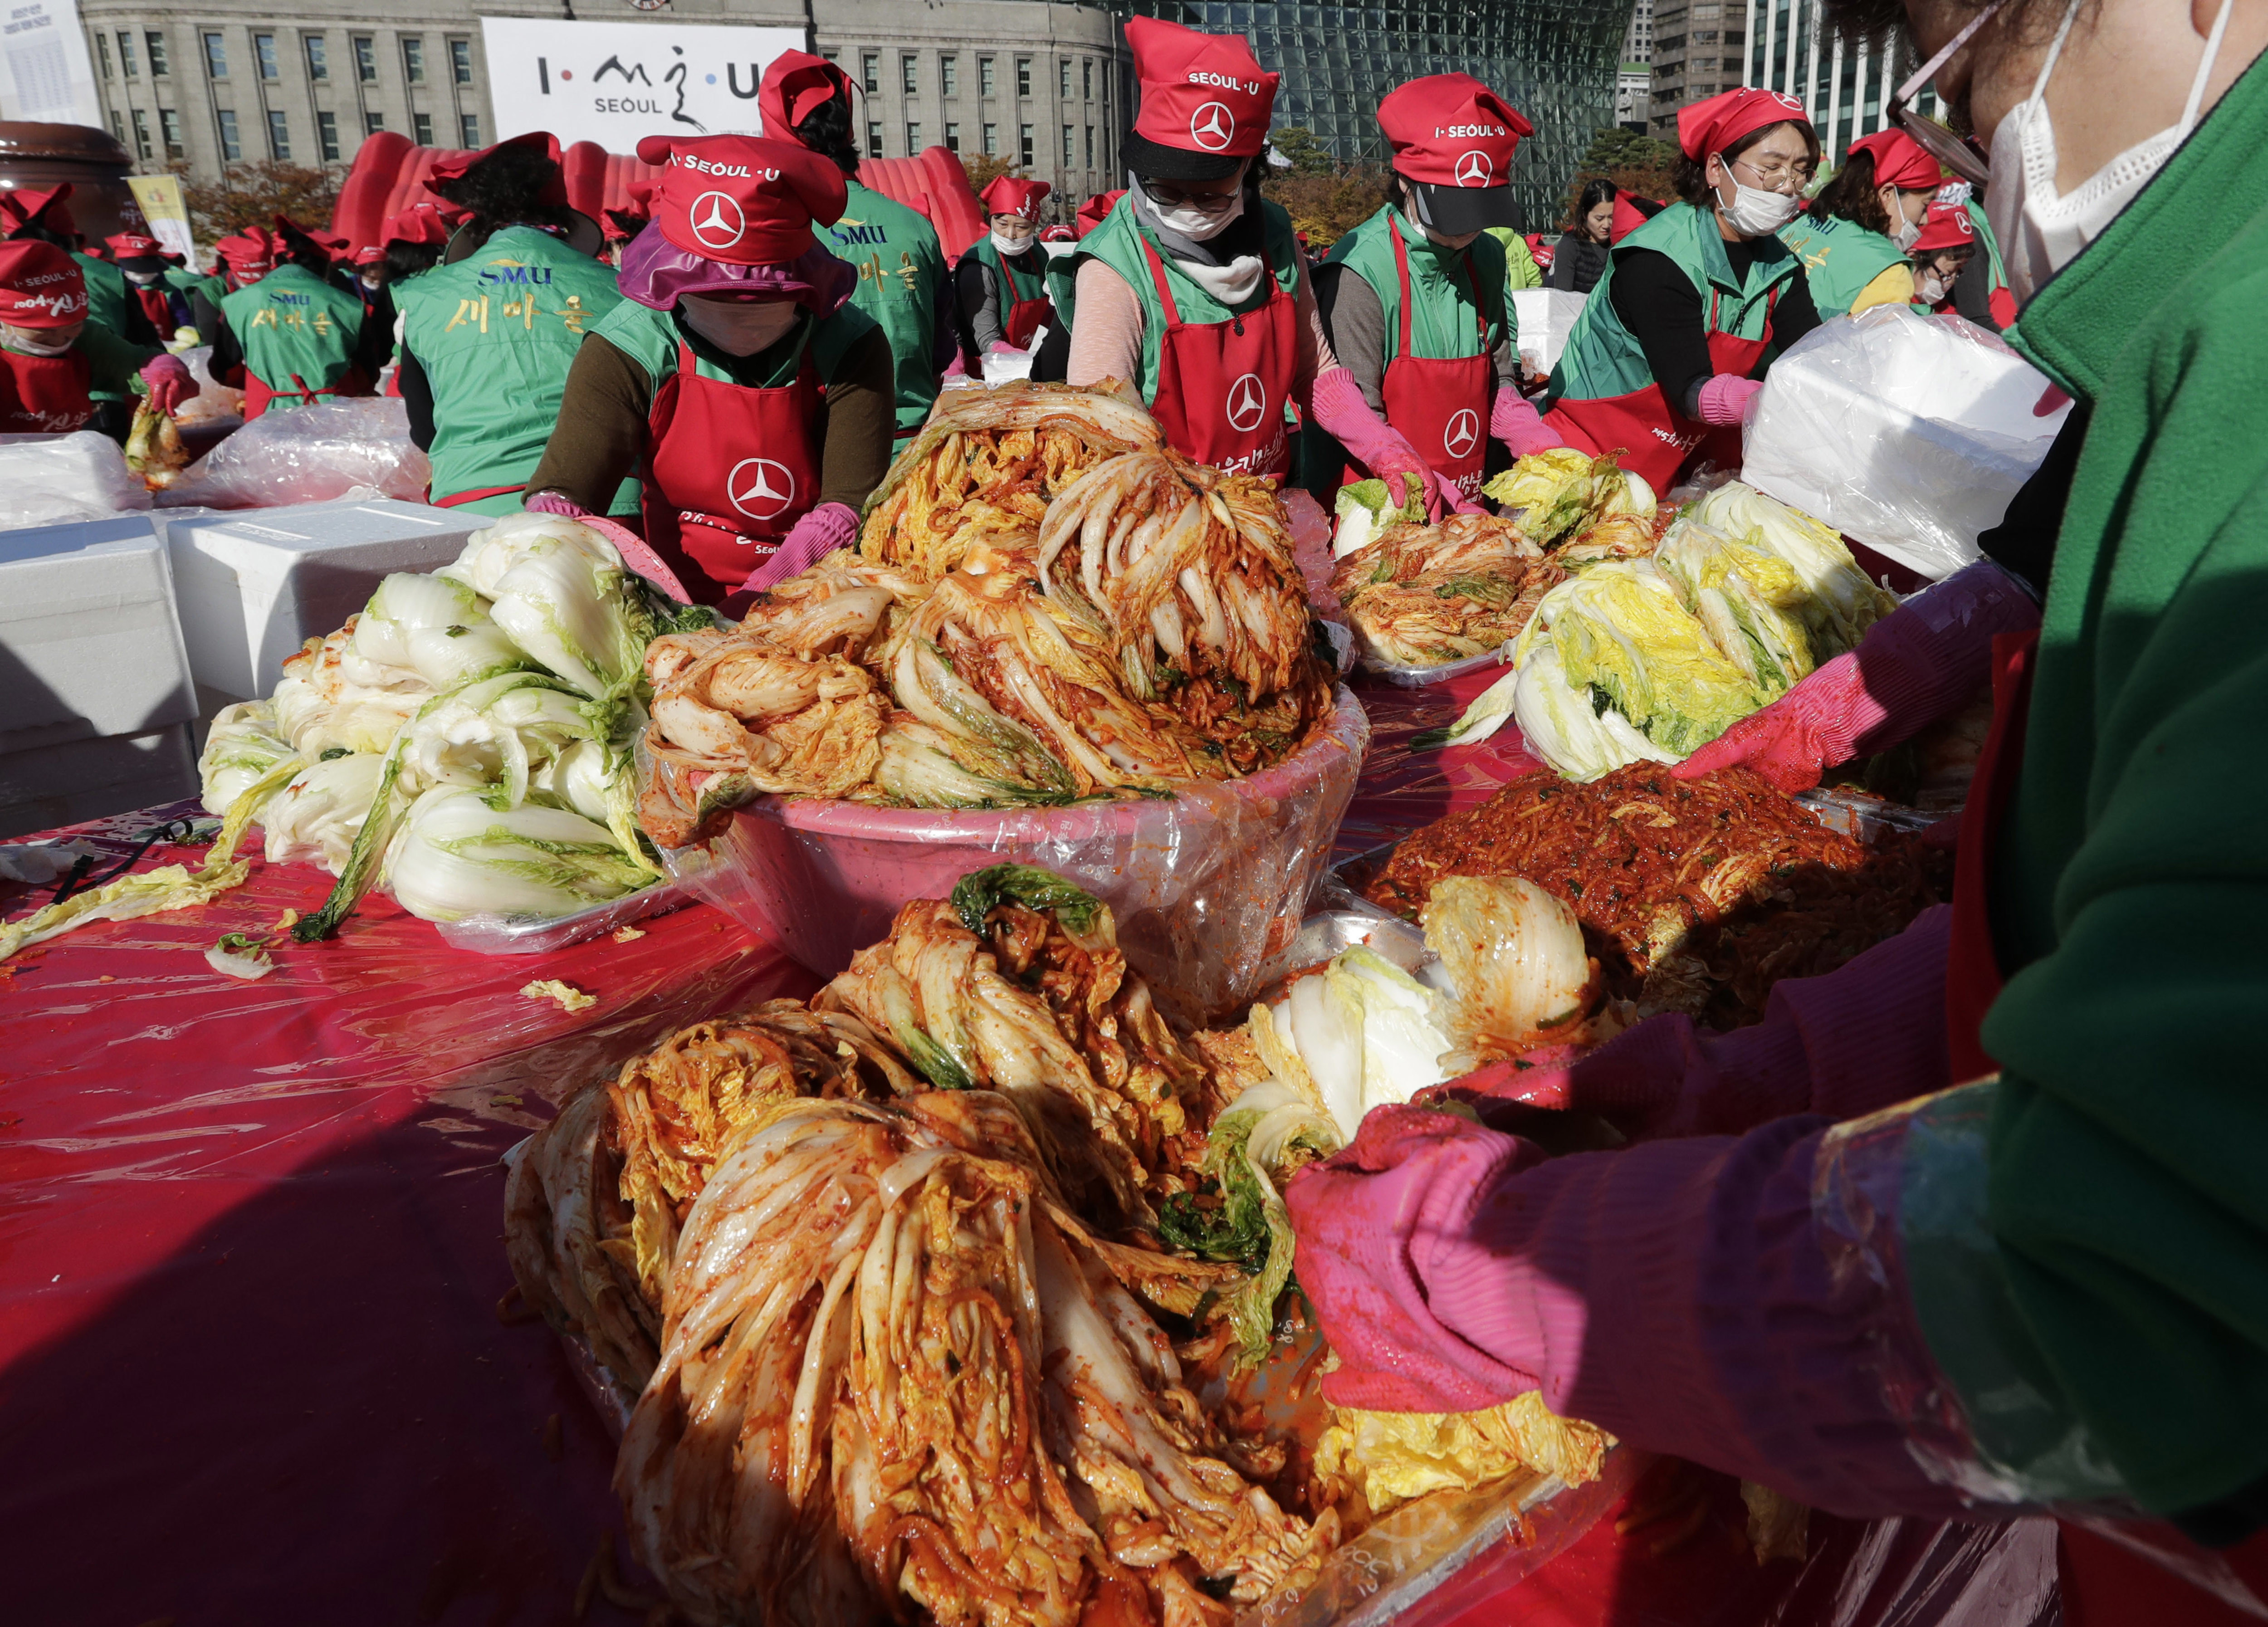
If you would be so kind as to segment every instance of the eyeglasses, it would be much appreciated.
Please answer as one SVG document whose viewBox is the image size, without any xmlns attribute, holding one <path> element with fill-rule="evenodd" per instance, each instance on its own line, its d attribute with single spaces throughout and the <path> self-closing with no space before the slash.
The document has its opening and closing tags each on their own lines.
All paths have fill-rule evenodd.
<svg viewBox="0 0 2268 1627">
<path fill-rule="evenodd" d="M 1747 169 L 1767 189 L 1778 191 L 1789 187 L 1799 191 L 1808 183 L 1814 172 L 1811 164 L 1801 162 L 1777 164 L 1768 168 L 1742 158 L 1728 161 L 1728 167 L 1734 166 Z"/>
<path fill-rule="evenodd" d="M 1144 179 L 1143 188 L 1152 202 L 1163 209 L 1192 209 L 1208 215 L 1220 214 L 1231 208 L 1240 195 L 1241 187 L 1224 193 L 1191 193 L 1174 185 Z"/>
<path fill-rule="evenodd" d="M 1898 88 L 1889 105 L 1888 119 L 1947 168 L 1977 187 L 1986 186 L 1990 178 L 1989 157 L 1974 137 L 1957 135 L 1942 124 L 1914 111 L 1910 103 L 1929 85 L 1942 68 L 2004 5 L 2007 0 L 1995 0 L 1953 36 L 1947 45 Z"/>
</svg>

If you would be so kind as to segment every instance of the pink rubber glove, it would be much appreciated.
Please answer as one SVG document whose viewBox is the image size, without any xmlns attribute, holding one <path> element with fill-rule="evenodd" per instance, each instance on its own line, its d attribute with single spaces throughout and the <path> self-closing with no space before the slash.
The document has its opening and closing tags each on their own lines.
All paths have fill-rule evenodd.
<svg viewBox="0 0 2268 1627">
<path fill-rule="evenodd" d="M 1292 1177 L 1285 1196 L 1297 1238 L 1296 1272 L 1341 1365 L 1322 1381 L 1332 1402 L 1387 1411 L 1475 1410 L 1536 1388 L 1556 1413 L 1587 1420 L 1624 1440 L 1769 1484 L 1805 1502 L 1850 1516 L 1959 1514 L 1962 1504 L 1917 1465 L 1876 1366 L 1886 1329 L 1908 1370 L 1934 1372 L 1899 1285 L 1828 1266 L 1830 1240 L 1811 1207 L 1815 1167 L 1824 1126 L 1816 1117 L 1785 1118 L 1742 1137 L 1696 1137 L 1545 1160 L 1532 1145 L 1447 1114 L 1397 1106 L 1373 1110 L 1349 1149 Z"/>
<path fill-rule="evenodd" d="M 1872 626 L 1856 649 L 1824 664 L 1771 704 L 1740 721 L 1671 769 L 1674 777 L 1690 778 L 1735 763 L 1745 763 L 1788 794 L 1817 785 L 1822 769 L 1891 747 L 1969 701 L 1989 679 L 1992 638 L 2039 625 L 2039 608 L 2022 585 L 1989 560 L 1980 560 L 1923 592 Z"/>
<path fill-rule="evenodd" d="M 743 583 L 740 593 L 761 592 L 806 570 L 829 553 L 850 544 L 857 537 L 860 521 L 858 512 L 841 503 L 822 503 L 801 517 L 770 557 L 758 565 Z"/>
<path fill-rule="evenodd" d="M 138 374 L 147 387 L 147 400 L 152 409 L 171 416 L 199 394 L 199 387 L 187 365 L 175 356 L 161 353 L 144 364 Z"/>
<path fill-rule="evenodd" d="M 1447 504 L 1441 481 L 1403 437 L 1371 409 L 1350 371 L 1342 365 L 1321 373 L 1314 381 L 1312 401 L 1314 421 L 1338 440 L 1351 456 L 1379 478 L 1396 474 L 1417 482 L 1421 490 L 1428 520 L 1438 520 Z"/>
<path fill-rule="evenodd" d="M 1499 386 L 1493 399 L 1490 421 L 1490 434 L 1506 445 L 1515 458 L 1565 446 L 1564 439 L 1543 423 L 1535 407 L 1516 389 L 1507 385 Z"/>
<path fill-rule="evenodd" d="M 1951 907 L 1940 905 L 1926 911 L 1905 930 L 1825 975 L 1783 980 L 1773 988 L 1763 1022 L 1723 1034 L 1698 1027 L 1686 1016 L 1665 1013 L 1649 1019 L 1597 1049 L 1562 1065 L 1517 1069 L 1508 1063 L 1491 1065 L 1443 1088 L 1441 1093 L 1487 1111 L 1492 1101 L 1581 1111 L 1604 1116 L 1633 1140 L 1746 1132 L 1778 1117 L 1807 1112 L 1840 1122 L 1952 1085 L 1944 1010 Z"/>
<path fill-rule="evenodd" d="M 545 513 L 576 519 L 587 519 L 589 512 L 566 495 L 555 490 L 546 490 L 527 495 L 523 500 L 523 512 Z"/>
<path fill-rule="evenodd" d="M 1699 416 L 1704 422 L 1717 426 L 1740 426 L 1742 423 L 1746 408 L 1763 387 L 1761 382 L 1727 374 L 1716 374 L 1704 383 L 1698 397 Z"/>
</svg>

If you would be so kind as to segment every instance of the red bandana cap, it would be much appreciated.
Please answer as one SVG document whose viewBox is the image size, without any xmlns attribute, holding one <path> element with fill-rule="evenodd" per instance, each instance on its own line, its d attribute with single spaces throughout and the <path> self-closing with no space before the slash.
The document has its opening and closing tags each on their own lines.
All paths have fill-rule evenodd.
<svg viewBox="0 0 2268 1627">
<path fill-rule="evenodd" d="M 83 272 L 70 254 L 55 245 L 37 239 L 0 244 L 0 323 L 34 328 L 63 328 L 85 320 L 88 308 Z"/>
<path fill-rule="evenodd" d="M 222 237 L 215 244 L 216 253 L 238 276 L 257 278 L 273 269 L 283 249 L 279 237 L 264 227 L 250 226 L 239 234 Z"/>
<path fill-rule="evenodd" d="M 848 101 L 851 86 L 847 74 L 835 63 L 804 51 L 784 50 L 767 67 L 760 86 L 758 103 L 763 135 L 775 139 L 794 141 L 794 126 L 839 94 Z"/>
<path fill-rule="evenodd" d="M 657 136 L 640 139 L 636 154 L 642 162 L 664 168 L 651 201 L 661 235 L 681 249 L 719 261 L 742 265 L 771 265 L 792 260 L 814 246 L 813 221 L 829 225 L 840 218 L 848 201 L 844 177 L 834 163 L 792 143 L 734 134 L 688 138 Z"/>
<path fill-rule="evenodd" d="M 1701 163 L 1712 153 L 1727 153 L 1746 136 L 1778 122 L 1811 123 L 1800 99 L 1784 92 L 1742 87 L 1681 108 L 1678 114 L 1679 145 L 1687 158 Z"/>
<path fill-rule="evenodd" d="M 352 256 L 352 263 L 357 267 L 366 266 L 382 262 L 385 257 L 385 249 L 377 244 L 365 246 L 355 251 Z"/>
<path fill-rule="evenodd" d="M 1120 199 L 1125 195 L 1124 189 L 1121 188 L 1090 197 L 1078 210 L 1075 218 L 1075 227 L 1079 237 L 1082 238 L 1102 224 Z"/>
<path fill-rule="evenodd" d="M 1159 145 L 1216 156 L 1251 157 L 1263 150 L 1280 74 L 1263 72 L 1242 35 L 1211 35 L 1160 19 L 1135 17 L 1125 22 L 1127 41 L 1140 86 L 1140 109 L 1133 132 Z"/>
<path fill-rule="evenodd" d="M 164 253 L 162 246 L 157 239 L 145 234 L 129 232 L 111 236 L 105 239 L 105 246 L 110 252 L 111 257 L 117 261 L 159 257 Z"/>
<path fill-rule="evenodd" d="M 1049 183 L 1027 180 L 1004 174 L 995 178 L 978 196 L 989 216 L 1011 215 L 1027 221 L 1036 221 L 1039 204 L 1053 190 Z"/>
<path fill-rule="evenodd" d="M 554 134 L 545 131 L 531 131 L 478 151 L 448 151 L 436 156 L 425 184 L 438 194 L 446 196 L 444 188 L 454 184 L 482 161 L 505 150 L 534 150 L 550 160 L 549 173 L 537 192 L 536 202 L 545 207 L 565 208 L 570 201 L 564 181 L 560 144 Z"/>
<path fill-rule="evenodd" d="M 1876 186 L 1888 185 L 1908 190 L 1936 189 L 1944 179 L 1940 163 L 1903 130 L 1884 130 L 1849 144 L 1849 152 L 1867 152 L 1874 159 Z"/>
<path fill-rule="evenodd" d="M 1976 230 L 1968 210 L 1962 206 L 1933 202 L 1926 212 L 1920 234 L 1908 253 L 1914 255 L 1943 250 L 1976 247 Z"/>
<path fill-rule="evenodd" d="M 451 234 L 450 225 L 442 211 L 428 204 L 419 204 L 387 217 L 379 237 L 382 245 L 401 242 L 420 246 L 446 244 Z"/>
<path fill-rule="evenodd" d="M 74 191 L 72 183 L 65 182 L 42 192 L 23 188 L 0 190 L 0 237 L 9 236 L 27 225 L 39 225 L 66 236 L 76 236 L 76 224 L 64 202 Z"/>
<path fill-rule="evenodd" d="M 1410 180 L 1464 188 L 1508 186 L 1513 158 L 1521 140 L 1533 133 L 1532 123 L 1476 77 L 1460 72 L 1418 77 L 1395 88 L 1379 104 L 1378 120 L 1393 149 L 1392 168 Z"/>
<path fill-rule="evenodd" d="M 1618 192 L 1614 202 L 1614 210 L 1609 230 L 1609 246 L 1620 243 L 1624 239 L 1646 223 L 1649 217 L 1636 207 L 1626 194 Z"/>
</svg>

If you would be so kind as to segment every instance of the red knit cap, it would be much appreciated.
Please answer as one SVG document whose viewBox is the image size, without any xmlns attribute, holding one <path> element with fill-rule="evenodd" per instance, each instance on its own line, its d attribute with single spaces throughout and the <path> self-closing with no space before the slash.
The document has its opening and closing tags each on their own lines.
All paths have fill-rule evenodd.
<svg viewBox="0 0 2268 1627">
<path fill-rule="evenodd" d="M 1466 188 L 1508 186 L 1513 158 L 1521 140 L 1533 132 L 1532 123 L 1476 77 L 1461 72 L 1414 78 L 1391 91 L 1379 105 L 1378 120 L 1393 149 L 1392 168 L 1411 181 Z"/>
<path fill-rule="evenodd" d="M 379 237 L 382 245 L 401 242 L 420 246 L 446 244 L 451 234 L 451 227 L 443 211 L 430 204 L 420 203 L 387 217 Z"/>
<path fill-rule="evenodd" d="M 762 266 L 792 260 L 814 245 L 811 224 L 830 225 L 840 218 L 848 199 L 844 178 L 836 165 L 793 143 L 735 135 L 696 137 L 650 136 L 640 140 L 636 154 L 642 162 L 664 168 L 651 202 L 662 237 L 683 250 L 729 263 Z"/>
<path fill-rule="evenodd" d="M 546 131 L 531 131 L 477 151 L 449 151 L 437 155 L 425 182 L 435 193 L 447 196 L 444 188 L 462 179 L 470 170 L 491 156 L 509 149 L 526 149 L 540 151 L 550 159 L 550 172 L 538 190 L 536 202 L 547 208 L 566 207 L 570 202 L 561 166 L 562 151 L 556 136 Z"/>
<path fill-rule="evenodd" d="M 1629 195 L 1618 192 L 1614 202 L 1614 210 L 1609 232 L 1609 245 L 1616 244 L 1646 223 L 1649 217 L 1631 202 Z"/>
<path fill-rule="evenodd" d="M 105 245 L 114 261 L 156 258 L 163 254 L 163 247 L 158 240 L 146 234 L 129 232 L 116 234 L 106 239 Z"/>
<path fill-rule="evenodd" d="M 978 196 L 989 216 L 1012 215 L 1030 222 L 1037 219 L 1039 203 L 1052 191 L 1050 184 L 1003 174 L 995 178 Z"/>
<path fill-rule="evenodd" d="M 1080 239 L 1101 225 L 1126 191 L 1121 188 L 1090 197 L 1079 210 L 1075 217 L 1076 230 Z"/>
<path fill-rule="evenodd" d="M 45 240 L 27 239 L 0 244 L 0 321 L 13 326 L 39 328 L 64 328 L 85 320 L 88 308 L 84 276 L 77 263 L 68 252 Z"/>
<path fill-rule="evenodd" d="M 1686 157 L 1699 163 L 1711 154 L 1727 152 L 1748 135 L 1775 123 L 1791 121 L 1810 124 L 1800 99 L 1783 92 L 1742 87 L 1681 108 L 1678 114 L 1679 145 Z"/>
<path fill-rule="evenodd" d="M 836 64 L 804 51 L 783 51 L 765 70 L 757 100 L 763 134 L 774 139 L 795 141 L 794 126 L 840 93 L 847 101 L 850 92 L 850 79 Z"/>
<path fill-rule="evenodd" d="M 1908 253 L 1917 255 L 1930 252 L 1975 247 L 1977 239 L 1971 217 L 1964 206 L 1932 202 L 1926 215 L 1921 232 Z"/>
<path fill-rule="evenodd" d="M 1940 163 L 1904 131 L 1893 129 L 1876 133 L 1849 144 L 1849 152 L 1867 152 L 1874 158 L 1875 183 L 1909 190 L 1936 189 L 1945 179 Z"/>
<path fill-rule="evenodd" d="M 257 279 L 273 269 L 283 250 L 279 236 L 264 227 L 250 226 L 239 234 L 220 238 L 215 244 L 216 253 L 239 278 Z"/>
<path fill-rule="evenodd" d="M 64 202 L 74 193 L 73 183 L 64 182 L 42 191 L 20 187 L 0 191 L 0 237 L 8 236 L 27 225 L 37 224 L 66 236 L 76 236 L 75 222 Z"/>
<path fill-rule="evenodd" d="M 1125 23 L 1126 38 L 1140 87 L 1140 110 L 1133 126 L 1134 133 L 1159 145 L 1218 156 L 1249 158 L 1263 149 L 1280 74 L 1262 72 L 1243 35 L 1210 35 L 1169 22 L 1136 16 Z"/>
</svg>

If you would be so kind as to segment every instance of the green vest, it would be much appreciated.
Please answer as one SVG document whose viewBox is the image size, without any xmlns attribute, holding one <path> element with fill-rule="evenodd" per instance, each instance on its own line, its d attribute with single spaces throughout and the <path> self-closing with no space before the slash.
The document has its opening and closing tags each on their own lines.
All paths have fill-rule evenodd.
<svg viewBox="0 0 2268 1627">
<path fill-rule="evenodd" d="M 131 297 L 123 273 L 109 261 L 74 251 L 71 257 L 83 272 L 88 305 L 88 318 L 123 339 L 130 322 Z M 97 401 L 131 400 L 131 395 L 98 383 L 89 386 L 89 398 Z M 160 335 L 161 341 L 172 335 Z"/>
<path fill-rule="evenodd" d="M 210 302 L 217 307 L 229 291 L 220 276 L 202 275 L 183 268 L 170 268 L 162 274 L 161 279 L 170 287 L 187 295 L 202 292 Z"/>
<path fill-rule="evenodd" d="M 1075 328 L 1075 285 L 1078 267 L 1089 259 L 1100 260 L 1117 272 L 1133 291 L 1145 313 L 1142 337 L 1141 378 L 1134 382 L 1145 403 L 1155 403 L 1160 337 L 1167 320 L 1142 244 L 1155 242 L 1138 223 L 1131 193 L 1119 199 L 1103 221 L 1070 254 L 1054 259 L 1048 270 L 1047 284 L 1060 320 Z M 1159 250 L 1167 282 L 1183 323 L 1212 324 L 1259 309 L 1270 295 L 1264 283 L 1241 306 L 1233 308 L 1219 304 L 1179 269 L 1171 257 Z M 1296 293 L 1302 255 L 1287 211 L 1264 197 L 1260 202 L 1266 254 L 1277 284 L 1289 295 Z"/>
<path fill-rule="evenodd" d="M 310 390 L 334 388 L 353 364 L 363 318 L 362 302 L 294 262 L 276 267 L 258 282 L 227 295 L 221 304 L 222 313 L 242 351 L 247 371 L 274 391 L 294 390 L 294 375 Z M 280 397 L 270 408 L 288 408 L 300 403 Z"/>
<path fill-rule="evenodd" d="M 404 320 L 403 341 L 430 382 L 433 404 L 432 493 L 437 500 L 467 491 L 522 485 L 536 467 L 556 420 L 570 367 L 587 328 L 613 311 L 622 299 L 614 271 L 538 228 L 515 225 L 496 232 L 474 256 L 406 280 L 391 291 Z M 510 512 L 520 507 L 520 493 L 512 492 L 465 504 L 476 512 Z M 608 506 L 609 514 L 636 512 L 638 484 L 627 480 Z"/>
<path fill-rule="evenodd" d="M 1483 234 L 1502 245 L 1505 255 L 1507 291 L 1516 291 L 1543 288 L 1545 278 L 1526 239 L 1520 232 L 1510 227 L 1485 228 Z"/>
<path fill-rule="evenodd" d="M 1048 298 L 1047 272 L 1051 261 L 1043 250 L 1039 250 L 1042 264 L 1039 271 L 1027 273 L 1009 265 L 988 234 L 967 251 L 967 255 L 989 268 L 1006 294 L 1008 302 Z M 1005 303 L 1000 313 L 1002 330 L 1005 333 L 1009 311 Z"/>
<path fill-rule="evenodd" d="M 1848 314 L 1857 298 L 1874 279 L 1907 259 L 1887 236 L 1839 217 L 1821 218 L 1807 212 L 1780 230 L 1778 237 L 1801 260 L 1815 306 L 1822 320 Z"/>
<path fill-rule="evenodd" d="M 819 228 L 832 253 L 858 268 L 858 280 L 851 300 L 882 328 L 892 353 L 895 388 L 895 422 L 901 435 L 917 429 L 925 420 L 940 387 L 935 356 L 937 312 L 946 269 L 938 234 L 926 218 L 915 210 L 850 180 L 844 214 L 833 226 Z"/>
<path fill-rule="evenodd" d="M 1712 305 L 1716 312 L 1715 332 L 1753 340 L 1764 336 L 1773 293 L 1802 273 L 1801 262 L 1776 239 L 1760 239 L 1744 282 L 1735 279 L 1713 214 L 1683 202 L 1669 206 L 1624 238 L 1610 253 L 1609 263 L 1572 328 L 1561 361 L 1551 378 L 1545 408 L 1563 398 L 1595 401 L 1627 395 L 1653 382 L 1639 343 L 1620 320 L 1610 298 L 1603 297 L 1623 253 L 1647 248 L 1668 255 L 1690 277 L 1702 298 L 1705 325 Z"/>
<path fill-rule="evenodd" d="M 679 368 L 681 340 L 693 351 L 696 375 L 748 387 L 777 388 L 792 381 L 807 348 L 823 385 L 837 378 L 845 353 L 880 324 L 853 304 L 847 304 L 828 318 L 815 320 L 806 311 L 787 335 L 768 350 L 748 358 L 720 358 L 707 352 L 705 343 L 680 325 L 674 313 L 661 312 L 625 298 L 592 329 L 645 368 L 656 389 Z"/>
<path fill-rule="evenodd" d="M 2268 1098 L 2258 1034 L 2268 992 L 2259 923 L 2268 899 L 2268 851 L 2258 829 L 2268 780 L 2258 723 L 2268 711 L 2268 518 L 2257 495 L 2268 482 L 2268 67 L 2255 63 L 2110 226 L 2028 304 L 2011 342 L 2090 411 L 2062 521 L 2043 613 L 2020 779 L 1994 845 L 1989 914 L 2006 983 L 1981 1033 L 2003 1071 L 1968 1123 L 1907 1135 L 1904 1204 L 1898 1226 L 1924 1333 L 1984 1447 L 2029 1486 L 2101 1495 L 2107 1477 L 2158 1515 L 2198 1511 L 2268 1476 Z"/>
<path fill-rule="evenodd" d="M 1411 354 L 1420 359 L 1455 359 L 1492 353 L 1512 328 L 1509 301 L 1500 291 L 1506 283 L 1503 247 L 1485 232 L 1463 250 L 1446 250 L 1437 246 L 1401 221 L 1412 293 Z M 1390 204 L 1339 239 L 1326 259 L 1361 276 L 1378 297 L 1384 316 L 1383 358 L 1390 362 L 1398 353 L 1401 298 L 1390 222 L 1395 211 Z M 1487 291 L 1487 342 L 1484 345 L 1474 301 L 1475 290 Z"/>
</svg>

